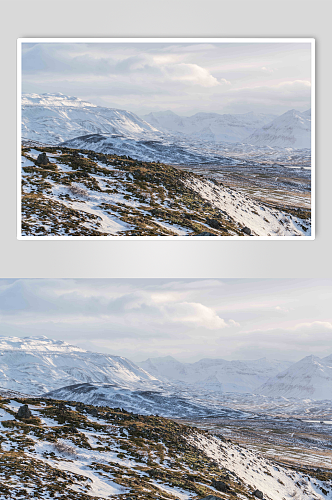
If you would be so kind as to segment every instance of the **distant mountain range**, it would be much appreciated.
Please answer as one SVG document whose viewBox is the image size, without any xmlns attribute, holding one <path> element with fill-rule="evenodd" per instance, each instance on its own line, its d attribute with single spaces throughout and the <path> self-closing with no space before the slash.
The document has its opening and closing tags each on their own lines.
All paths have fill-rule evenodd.
<svg viewBox="0 0 332 500">
<path fill-rule="evenodd" d="M 87 148 L 89 144 L 99 147 L 98 152 L 110 152 L 114 149 L 114 153 L 121 154 L 116 148 L 122 148 L 122 154 L 128 154 L 127 150 L 135 153 L 145 160 L 153 160 L 152 156 L 143 157 L 156 148 L 162 161 L 175 161 L 188 141 L 212 143 L 219 142 L 252 144 L 282 148 L 310 148 L 311 125 L 310 110 L 303 113 L 293 110 L 287 112 L 280 116 L 256 113 L 237 114 L 198 113 L 190 117 L 181 117 L 170 111 L 151 113 L 141 118 L 129 111 L 98 106 L 84 101 L 76 97 L 70 97 L 60 93 L 48 93 L 44 94 L 22 94 L 22 138 L 49 144 L 57 144 L 79 138 L 79 146 L 69 143 L 73 147 Z M 173 157 L 167 154 L 167 148 L 178 148 Z M 134 142 L 127 144 L 126 140 Z M 209 160 L 216 161 L 216 157 Z M 102 145 L 103 151 L 99 150 Z"/>
<path fill-rule="evenodd" d="M 0 337 L 0 389 L 35 395 L 47 393 L 55 397 L 71 398 L 95 404 L 108 400 L 131 409 L 141 406 L 147 412 L 151 412 L 154 404 L 159 409 L 164 406 L 170 416 L 175 408 L 183 407 L 183 414 L 191 413 L 196 408 L 198 412 L 203 413 L 202 407 L 196 402 L 188 402 L 188 395 L 192 392 L 203 393 L 254 393 L 276 398 L 289 398 L 321 400 L 326 399 L 332 400 L 332 355 L 322 358 L 308 356 L 297 362 L 262 359 L 255 360 L 229 361 L 222 359 L 203 359 L 194 363 L 182 363 L 170 356 L 157 358 L 151 358 L 137 364 L 123 357 L 88 351 L 59 340 L 57 341 L 42 336 L 21 338 L 13 337 Z"/>
<path fill-rule="evenodd" d="M 199 113 L 189 117 L 179 116 L 171 111 L 163 111 L 161 112 L 156 112 L 145 115 L 142 118 L 147 122 L 157 129 L 175 134 L 181 134 L 211 141 L 220 142 L 245 142 L 247 137 L 251 135 L 256 130 L 273 121 L 276 115 L 255 113 L 237 114 Z"/>
<path fill-rule="evenodd" d="M 298 362 L 293 364 L 286 370 L 278 374 L 264 383 L 259 389 L 260 393 L 267 396 L 291 398 L 323 400 L 324 399 L 332 400 L 332 355 L 322 358 L 311 355 L 304 358 Z"/>
<path fill-rule="evenodd" d="M 287 361 L 269 360 L 265 358 L 257 360 L 233 361 L 229 361 L 222 359 L 203 359 L 194 363 L 182 363 L 170 356 L 150 359 L 136 364 L 152 375 L 161 380 L 178 384 L 184 383 L 219 392 L 226 392 L 249 393 L 253 392 L 262 384 L 272 377 L 288 368 L 292 363 Z"/>
<path fill-rule="evenodd" d="M 311 147 L 311 109 L 301 113 L 295 110 L 291 110 L 274 119 L 271 123 L 264 125 L 261 129 L 257 130 L 250 136 L 246 139 L 249 143 L 259 146 L 286 147 L 299 149 Z"/>
</svg>

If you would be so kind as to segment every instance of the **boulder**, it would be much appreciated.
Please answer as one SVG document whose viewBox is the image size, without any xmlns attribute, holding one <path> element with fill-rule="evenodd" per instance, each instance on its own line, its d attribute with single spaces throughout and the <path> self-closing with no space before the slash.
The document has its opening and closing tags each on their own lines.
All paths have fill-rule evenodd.
<svg viewBox="0 0 332 500">
<path fill-rule="evenodd" d="M 200 500 L 223 500 L 221 499 L 223 498 L 212 495 L 207 495 L 209 496 L 205 497 L 202 499 Z"/>
<path fill-rule="evenodd" d="M 251 229 L 247 227 L 245 227 L 241 229 L 242 232 L 248 235 L 251 235 Z"/>
<path fill-rule="evenodd" d="M 218 220 L 214 218 L 210 219 L 211 218 L 207 218 L 206 221 L 207 224 L 211 227 L 215 229 L 222 229 L 222 226 Z"/>
<path fill-rule="evenodd" d="M 212 486 L 219 491 L 222 492 L 226 493 L 227 492 L 230 490 L 229 486 L 224 482 L 222 481 L 212 480 Z"/>
<path fill-rule="evenodd" d="M 18 409 L 17 417 L 21 419 L 28 419 L 32 417 L 31 411 L 29 409 L 28 405 L 26 404 L 22 406 Z"/>
<path fill-rule="evenodd" d="M 257 489 L 253 492 L 253 495 L 257 498 L 262 500 L 264 497 L 263 492 Z"/>
<path fill-rule="evenodd" d="M 38 165 L 45 166 L 43 165 L 48 165 L 50 163 L 48 158 L 45 152 L 39 154 L 36 161 Z"/>
<path fill-rule="evenodd" d="M 189 235 L 192 236 L 217 236 L 213 233 L 212 233 L 204 231 L 205 232 L 197 233 L 199 234 Z"/>
</svg>

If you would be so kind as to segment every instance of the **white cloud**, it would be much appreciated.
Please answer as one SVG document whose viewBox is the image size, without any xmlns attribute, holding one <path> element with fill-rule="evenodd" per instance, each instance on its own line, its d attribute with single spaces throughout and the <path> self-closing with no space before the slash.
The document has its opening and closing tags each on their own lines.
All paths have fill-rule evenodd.
<svg viewBox="0 0 332 500">
<path fill-rule="evenodd" d="M 201 67 L 195 64 L 178 63 L 180 64 L 175 64 L 164 66 L 164 70 L 167 76 L 172 80 L 176 81 L 189 83 L 206 87 L 214 87 L 221 84 L 217 79 L 210 74 L 206 69 Z"/>
</svg>

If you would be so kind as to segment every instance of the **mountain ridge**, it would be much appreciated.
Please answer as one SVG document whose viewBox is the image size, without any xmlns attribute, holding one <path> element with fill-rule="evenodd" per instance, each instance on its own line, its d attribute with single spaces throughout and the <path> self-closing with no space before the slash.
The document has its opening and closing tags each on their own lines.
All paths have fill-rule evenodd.
<svg viewBox="0 0 332 500">
<path fill-rule="evenodd" d="M 131 361 L 123 357 L 87 351 L 62 341 L 54 341 L 45 337 L 25 337 L 24 339 L 8 337 L 0 337 L 0 387 L 28 394 L 36 395 L 74 383 L 90 382 L 119 383 L 127 387 L 154 386 L 158 381 Z"/>
</svg>

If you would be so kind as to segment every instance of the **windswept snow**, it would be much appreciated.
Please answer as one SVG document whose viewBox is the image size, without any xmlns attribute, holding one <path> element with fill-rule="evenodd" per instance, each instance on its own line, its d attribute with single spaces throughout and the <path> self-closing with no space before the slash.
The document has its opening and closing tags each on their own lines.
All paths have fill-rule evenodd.
<svg viewBox="0 0 332 500">
<path fill-rule="evenodd" d="M 304 223 L 302 219 L 296 217 L 281 211 L 273 209 L 250 198 L 228 187 L 218 186 L 213 182 L 199 179 L 193 177 L 185 182 L 186 186 L 191 188 L 209 202 L 215 207 L 225 212 L 240 225 L 244 227 L 248 227 L 255 236 L 301 236 L 305 235 L 309 236 L 311 232 L 310 226 Z"/>
<path fill-rule="evenodd" d="M 272 500 L 290 499 L 305 500 L 311 500 L 324 498 L 328 499 L 332 499 L 332 490 L 323 495 L 321 487 L 325 489 L 327 485 L 320 481 L 312 481 L 306 475 L 292 471 L 285 470 L 283 467 L 277 466 L 268 460 L 263 458 L 257 454 L 235 444 L 227 442 L 221 442 L 218 438 L 196 435 L 188 439 L 188 442 L 199 448 L 211 458 L 217 462 L 220 467 L 230 471 L 234 478 L 249 485 L 252 493 L 256 490 L 262 491 L 265 498 Z"/>
</svg>

